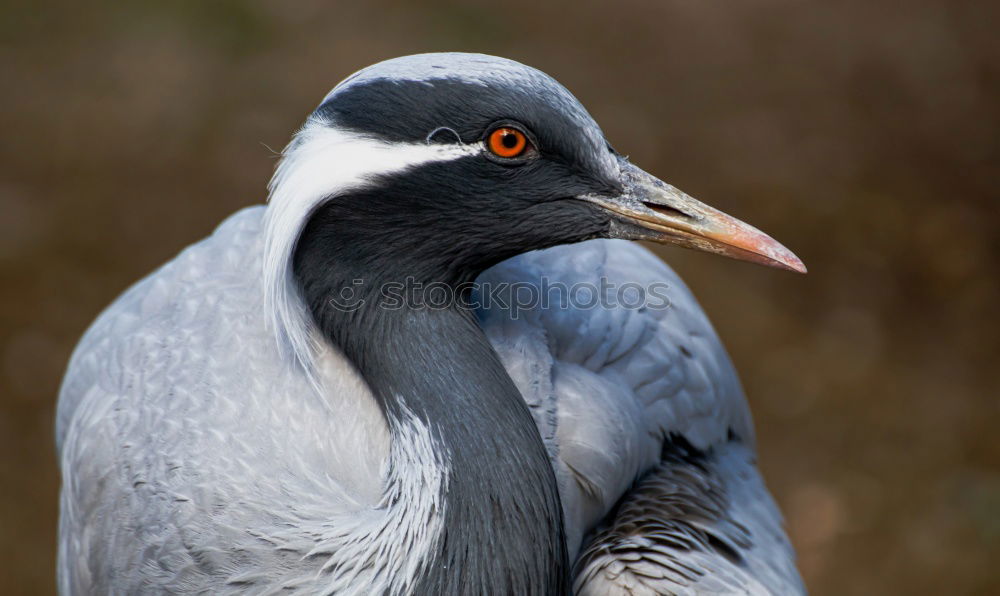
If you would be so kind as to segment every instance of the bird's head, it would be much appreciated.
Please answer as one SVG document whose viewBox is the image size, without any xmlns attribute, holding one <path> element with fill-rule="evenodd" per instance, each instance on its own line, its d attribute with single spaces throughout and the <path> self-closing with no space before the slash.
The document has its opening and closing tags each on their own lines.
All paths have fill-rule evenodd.
<svg viewBox="0 0 1000 596">
<path fill-rule="evenodd" d="M 290 144 L 272 182 L 267 257 L 276 270 L 295 253 L 322 245 L 337 245 L 336 260 L 355 264 L 358 275 L 375 269 L 444 282 L 469 281 L 488 266 L 522 252 L 599 237 L 638 239 L 679 245 L 796 271 L 806 270 L 799 259 L 774 240 L 754 228 L 700 202 L 638 168 L 613 149 L 594 120 L 570 92 L 546 74 L 511 60 L 475 54 L 441 53 L 391 59 L 362 70 L 340 83 L 322 102 Z"/>
</svg>

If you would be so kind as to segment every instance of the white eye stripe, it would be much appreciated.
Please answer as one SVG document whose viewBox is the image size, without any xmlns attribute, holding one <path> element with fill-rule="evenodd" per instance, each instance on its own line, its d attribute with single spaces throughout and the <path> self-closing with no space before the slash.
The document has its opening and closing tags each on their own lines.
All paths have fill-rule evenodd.
<svg viewBox="0 0 1000 596">
<path fill-rule="evenodd" d="M 291 258 L 296 242 L 309 216 L 325 199 L 350 189 L 363 188 L 379 175 L 403 171 L 409 168 L 433 162 L 448 161 L 479 154 L 482 150 L 482 142 L 463 144 L 393 143 L 334 127 L 315 119 L 309 121 L 286 148 L 269 186 L 269 203 L 265 219 L 265 244 L 262 274 L 266 290 L 265 307 L 270 316 L 279 344 L 290 349 L 291 354 L 310 369 L 315 347 L 312 342 L 312 324 L 291 277 Z"/>
</svg>

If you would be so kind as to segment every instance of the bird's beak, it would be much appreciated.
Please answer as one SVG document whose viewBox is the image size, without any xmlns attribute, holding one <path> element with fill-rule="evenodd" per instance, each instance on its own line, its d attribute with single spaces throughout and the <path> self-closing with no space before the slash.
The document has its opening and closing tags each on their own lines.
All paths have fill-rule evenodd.
<svg viewBox="0 0 1000 596">
<path fill-rule="evenodd" d="M 624 191 L 618 196 L 585 195 L 580 198 L 594 203 L 613 214 L 612 236 L 637 240 L 649 240 L 666 244 L 673 244 L 778 268 L 805 273 L 807 268 L 798 257 L 774 239 L 753 227 L 697 200 L 622 159 L 622 179 Z"/>
</svg>

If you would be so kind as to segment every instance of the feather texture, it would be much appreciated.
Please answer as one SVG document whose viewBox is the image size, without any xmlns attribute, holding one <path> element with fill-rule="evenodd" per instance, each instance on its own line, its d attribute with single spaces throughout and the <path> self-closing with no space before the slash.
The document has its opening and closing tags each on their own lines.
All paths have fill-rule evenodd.
<svg viewBox="0 0 1000 596">
<path fill-rule="evenodd" d="M 253 207 L 235 214 L 214 233 L 127 291 L 92 325 L 75 352 L 60 394 L 56 431 L 63 473 L 58 582 L 64 594 L 148 591 L 232 593 L 264 593 L 281 589 L 308 593 L 365 593 L 372 585 L 403 594 L 419 569 L 420 555 L 436 540 L 434 496 L 448 479 L 424 474 L 393 485 L 386 466 L 391 450 L 385 423 L 362 379 L 336 351 L 320 346 L 314 384 L 298 362 L 278 349 L 265 308 L 263 207 Z M 522 255 L 485 272 L 480 282 L 542 284 L 542 278 L 568 285 L 610 283 L 667 284 L 668 308 L 556 307 L 512 311 L 512 305 L 493 304 L 479 313 L 483 328 L 534 414 L 558 478 L 571 554 L 581 553 L 577 586 L 582 593 L 802 592 L 777 512 L 754 466 L 752 423 L 735 371 L 707 319 L 678 277 L 646 250 L 628 242 L 599 240 Z M 384 501 L 389 485 L 411 487 L 409 497 Z M 362 534 L 381 537 L 362 554 L 357 542 Z M 670 447 L 681 439 L 693 455 L 680 457 Z M 401 502 L 426 514 L 404 516 L 396 507 Z M 414 464 L 414 475 L 429 468 Z"/>
</svg>

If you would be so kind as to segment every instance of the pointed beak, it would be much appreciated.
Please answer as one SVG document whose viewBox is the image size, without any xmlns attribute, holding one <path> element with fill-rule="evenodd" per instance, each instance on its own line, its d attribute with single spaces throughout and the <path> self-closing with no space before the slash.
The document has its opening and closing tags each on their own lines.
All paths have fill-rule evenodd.
<svg viewBox="0 0 1000 596">
<path fill-rule="evenodd" d="M 596 204 L 613 215 L 612 236 L 636 240 L 648 240 L 665 244 L 672 244 L 800 273 L 806 273 L 806 267 L 798 257 L 774 239 L 753 227 L 697 200 L 622 159 L 622 178 L 624 192 L 617 196 L 586 195 L 579 198 Z"/>
</svg>

